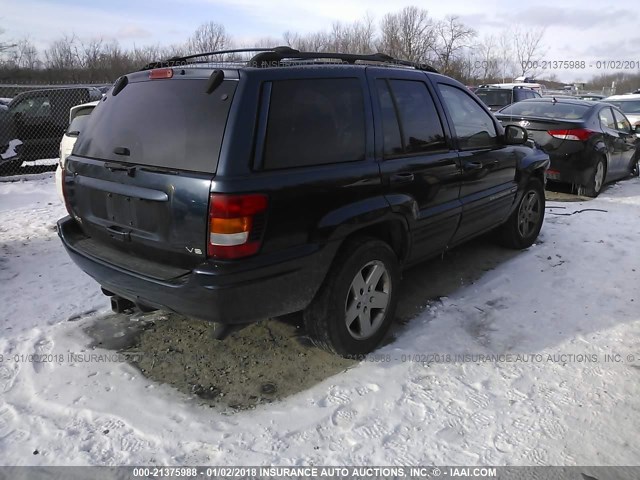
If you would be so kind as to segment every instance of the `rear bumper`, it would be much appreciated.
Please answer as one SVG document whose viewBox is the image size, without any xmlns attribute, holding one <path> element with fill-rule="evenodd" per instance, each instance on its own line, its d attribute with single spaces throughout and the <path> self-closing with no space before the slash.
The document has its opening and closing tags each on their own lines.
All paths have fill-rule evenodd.
<svg viewBox="0 0 640 480">
<path fill-rule="evenodd" d="M 581 152 L 566 155 L 564 154 L 556 154 L 550 153 L 549 155 L 551 162 L 550 166 L 547 172 L 547 179 L 551 181 L 581 185 L 587 185 L 592 178 L 597 158 L 596 153 Z"/>
<path fill-rule="evenodd" d="M 85 272 L 92 277 L 105 289 L 138 304 L 176 312 L 184 315 L 225 324 L 241 324 L 290 313 L 304 309 L 311 301 L 322 283 L 337 249 L 337 242 L 321 248 L 317 246 L 306 246 L 303 250 L 289 253 L 287 257 L 271 257 L 272 263 L 266 263 L 264 258 L 256 257 L 240 261 L 211 263 L 206 262 L 184 275 L 168 280 L 150 278 L 109 263 L 80 249 L 74 239 L 79 229 L 76 221 L 67 216 L 58 222 L 59 235 L 71 259 Z"/>
</svg>

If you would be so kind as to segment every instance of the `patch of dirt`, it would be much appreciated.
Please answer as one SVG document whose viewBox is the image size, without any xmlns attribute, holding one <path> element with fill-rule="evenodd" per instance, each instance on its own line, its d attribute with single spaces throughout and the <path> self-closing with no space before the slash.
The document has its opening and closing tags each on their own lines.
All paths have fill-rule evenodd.
<svg viewBox="0 0 640 480">
<path fill-rule="evenodd" d="M 208 322 L 191 319 L 176 314 L 153 313 L 142 316 L 137 322 L 126 321 L 127 315 L 114 315 L 99 320 L 85 330 L 94 340 L 92 345 L 121 351 L 147 378 L 172 385 L 180 391 L 197 399 L 201 403 L 236 410 L 243 410 L 274 401 L 305 390 L 329 377 L 352 367 L 357 362 L 337 357 L 312 346 L 302 335 L 303 330 L 295 320 L 265 320 L 233 333 L 224 340 L 215 340 L 210 336 L 212 325 Z"/>
</svg>

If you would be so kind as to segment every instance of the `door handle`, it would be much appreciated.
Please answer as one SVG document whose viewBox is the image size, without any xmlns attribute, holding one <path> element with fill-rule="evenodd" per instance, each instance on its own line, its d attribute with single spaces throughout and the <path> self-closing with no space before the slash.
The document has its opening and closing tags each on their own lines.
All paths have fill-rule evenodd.
<svg viewBox="0 0 640 480">
<path fill-rule="evenodd" d="M 391 184 L 400 184 L 409 183 L 413 181 L 414 181 L 415 177 L 413 173 L 407 173 L 399 173 L 391 175 L 390 180 Z"/>
<path fill-rule="evenodd" d="M 472 171 L 481 170 L 483 167 L 483 163 L 478 161 L 473 162 L 469 161 L 471 162 L 464 162 L 462 165 L 463 170 L 466 171 Z"/>
<path fill-rule="evenodd" d="M 109 234 L 112 239 L 124 242 L 131 242 L 131 235 L 130 237 L 131 230 L 125 230 L 120 227 L 116 226 L 112 226 L 106 228 Z"/>
</svg>

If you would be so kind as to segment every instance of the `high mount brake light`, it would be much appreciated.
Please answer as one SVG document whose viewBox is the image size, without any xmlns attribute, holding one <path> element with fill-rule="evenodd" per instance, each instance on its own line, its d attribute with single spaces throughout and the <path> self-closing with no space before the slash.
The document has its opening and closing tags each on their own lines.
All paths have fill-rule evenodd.
<svg viewBox="0 0 640 480">
<path fill-rule="evenodd" d="M 149 75 L 149 79 L 165 79 L 172 78 L 173 76 L 173 69 L 169 68 L 162 68 L 158 69 L 150 70 Z"/>
<path fill-rule="evenodd" d="M 245 257 L 257 253 L 261 245 L 260 233 L 256 227 L 256 218 L 266 212 L 268 201 L 266 195 L 258 194 L 237 195 L 211 194 L 209 205 L 209 235 L 207 249 L 208 256 L 213 258 L 230 259 Z"/>
</svg>

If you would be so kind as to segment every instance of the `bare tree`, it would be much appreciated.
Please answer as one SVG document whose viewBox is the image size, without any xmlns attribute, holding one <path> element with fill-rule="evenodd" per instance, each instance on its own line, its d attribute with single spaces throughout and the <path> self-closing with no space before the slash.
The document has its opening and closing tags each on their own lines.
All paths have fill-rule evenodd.
<svg viewBox="0 0 640 480">
<path fill-rule="evenodd" d="M 213 22 L 208 22 L 199 26 L 186 43 L 186 53 L 191 54 L 215 51 L 226 49 L 231 46 L 231 39 L 223 25 Z"/>
<path fill-rule="evenodd" d="M 448 16 L 444 20 L 437 23 L 435 28 L 436 42 L 431 46 L 438 61 L 438 65 L 444 74 L 450 74 L 452 63 L 458 60 L 457 55 L 462 51 L 471 47 L 471 41 L 477 34 L 475 30 L 463 24 L 457 16 Z"/>
<path fill-rule="evenodd" d="M 14 49 L 17 45 L 18 44 L 8 41 L 4 41 L 0 42 L 0 55 L 9 52 Z M 4 29 L 0 28 L 0 35 L 4 34 Z"/>
<path fill-rule="evenodd" d="M 483 38 L 482 41 L 477 44 L 474 50 L 478 55 L 477 59 L 474 63 L 477 67 L 474 72 L 477 77 L 482 83 L 486 83 L 491 80 L 495 80 L 499 78 L 501 61 L 498 55 L 498 49 L 499 47 L 495 37 L 492 34 Z"/>
<path fill-rule="evenodd" d="M 45 64 L 48 68 L 56 70 L 73 69 L 79 68 L 81 65 L 80 55 L 78 47 L 78 40 L 75 34 L 70 35 L 66 35 L 52 42 L 51 46 L 45 51 Z"/>
<path fill-rule="evenodd" d="M 23 38 L 15 43 L 15 47 L 5 52 L 5 59 L 4 63 L 10 68 L 25 69 L 35 69 L 39 68 L 41 64 L 37 49 L 28 38 Z"/>
<path fill-rule="evenodd" d="M 543 57 L 546 52 L 546 48 L 543 43 L 543 39 L 546 31 L 545 27 L 534 29 L 525 29 L 519 26 L 515 26 L 512 30 L 512 39 L 514 47 L 515 59 L 517 67 L 521 75 L 531 72 L 535 73 L 535 64 Z"/>
<path fill-rule="evenodd" d="M 436 39 L 435 26 L 427 11 L 414 6 L 408 6 L 399 12 L 385 15 L 380 24 L 380 40 L 378 44 L 378 50 L 400 59 L 417 62 L 427 62 L 429 58 L 429 52 L 433 47 Z"/>
<path fill-rule="evenodd" d="M 508 77 L 513 76 L 518 72 L 517 68 L 513 43 L 512 32 L 507 28 L 500 33 L 498 40 L 498 57 L 500 60 L 500 76 L 502 77 L 502 81 L 505 82 Z"/>
<path fill-rule="evenodd" d="M 332 43 L 329 35 L 325 32 L 317 32 L 304 35 L 288 31 L 283 34 L 285 44 L 295 49 L 302 51 L 311 51 L 324 52 L 329 51 Z"/>
<path fill-rule="evenodd" d="M 347 24 L 338 22 L 334 23 L 330 35 L 329 41 L 331 50 L 346 53 L 362 53 L 364 54 L 373 53 L 374 49 L 375 27 L 373 17 L 366 15 L 362 20 Z"/>
</svg>

